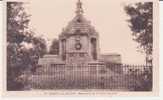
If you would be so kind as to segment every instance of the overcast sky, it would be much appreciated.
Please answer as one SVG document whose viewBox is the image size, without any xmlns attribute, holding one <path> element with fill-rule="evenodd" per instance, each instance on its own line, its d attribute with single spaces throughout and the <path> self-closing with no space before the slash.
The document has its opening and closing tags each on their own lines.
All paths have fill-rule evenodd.
<svg viewBox="0 0 163 100">
<path fill-rule="evenodd" d="M 132 64 L 144 64 L 145 62 L 144 57 L 145 59 L 144 55 L 136 51 L 136 48 L 138 44 L 132 40 L 131 32 L 126 21 L 129 17 L 125 13 L 123 8 L 126 3 L 125 2 L 121 2 L 118 0 L 81 0 L 83 4 L 84 14 L 84 15 L 87 19 L 91 21 L 91 23 L 95 28 L 99 34 L 100 36 L 100 45 L 101 53 L 117 53 L 121 54 L 123 63 Z M 66 26 L 70 20 L 71 21 L 75 15 L 76 5 L 77 0 L 31 0 L 29 6 L 29 10 L 31 15 L 31 24 L 30 22 L 31 27 L 35 29 L 35 31 L 41 35 L 41 34 L 48 38 L 50 40 L 55 39 L 53 38 L 58 38 L 58 35 L 62 32 L 62 28 L 66 27 Z"/>
</svg>

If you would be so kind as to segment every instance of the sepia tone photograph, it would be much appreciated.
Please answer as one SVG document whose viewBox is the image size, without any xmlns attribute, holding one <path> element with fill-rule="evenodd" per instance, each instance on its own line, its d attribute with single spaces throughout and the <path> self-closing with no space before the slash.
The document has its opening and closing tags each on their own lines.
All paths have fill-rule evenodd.
<svg viewBox="0 0 163 100">
<path fill-rule="evenodd" d="M 19 0 L 9 0 L 5 1 L 6 6 L 6 28 L 5 33 L 6 41 L 6 56 L 5 81 L 6 91 L 49 91 L 93 91 L 124 92 L 153 92 L 158 82 L 154 73 L 158 71 L 158 53 L 156 49 L 158 45 L 158 43 L 154 41 L 158 39 L 155 27 L 154 19 L 158 16 L 154 16 L 155 10 L 155 0 L 133 0 L 132 2 L 127 0 L 31 0 L 27 1 Z"/>
</svg>

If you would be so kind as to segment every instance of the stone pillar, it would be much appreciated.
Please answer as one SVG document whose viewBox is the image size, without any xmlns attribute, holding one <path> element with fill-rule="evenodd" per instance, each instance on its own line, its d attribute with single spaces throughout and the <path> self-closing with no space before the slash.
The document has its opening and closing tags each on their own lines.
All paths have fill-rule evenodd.
<svg viewBox="0 0 163 100">
<path fill-rule="evenodd" d="M 91 38 L 91 52 L 93 60 L 97 60 L 97 39 L 95 38 Z"/>
<path fill-rule="evenodd" d="M 60 37 L 59 40 L 59 57 L 62 58 L 62 42 Z"/>
<path fill-rule="evenodd" d="M 97 44 L 96 48 L 97 52 L 97 59 L 99 59 L 100 53 L 99 40 L 99 36 L 97 36 L 96 40 L 97 38 L 96 44 Z"/>
<path fill-rule="evenodd" d="M 66 60 L 66 39 L 62 39 L 61 42 L 61 49 L 62 47 L 61 52 L 61 56 L 62 60 Z"/>
</svg>

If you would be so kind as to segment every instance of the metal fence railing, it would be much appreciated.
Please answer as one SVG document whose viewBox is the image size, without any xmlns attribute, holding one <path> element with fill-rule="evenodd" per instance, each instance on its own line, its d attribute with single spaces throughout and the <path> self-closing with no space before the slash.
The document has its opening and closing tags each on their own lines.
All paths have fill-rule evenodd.
<svg viewBox="0 0 163 100">
<path fill-rule="evenodd" d="M 58 65 L 54 65 L 41 67 L 37 69 L 36 73 L 33 74 L 30 79 L 31 79 L 30 84 L 32 89 L 107 89 L 111 90 L 130 91 L 150 91 L 152 88 L 152 72 L 150 69 L 150 67 L 144 66 L 125 65 L 111 64 L 90 64 L 86 66 L 74 66 Z"/>
</svg>

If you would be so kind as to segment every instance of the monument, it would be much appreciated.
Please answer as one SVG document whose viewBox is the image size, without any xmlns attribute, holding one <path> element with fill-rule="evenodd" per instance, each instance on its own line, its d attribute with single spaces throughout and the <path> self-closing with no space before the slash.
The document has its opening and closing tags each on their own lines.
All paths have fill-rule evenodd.
<svg viewBox="0 0 163 100">
<path fill-rule="evenodd" d="M 99 34 L 91 24 L 92 23 L 85 18 L 83 13 L 84 13 L 82 6 L 82 2 L 79 0 L 77 3 L 76 14 L 74 18 L 68 24 L 63 30 L 61 34 L 59 36 L 59 55 L 46 55 L 42 58 L 39 59 L 39 65 L 44 66 L 57 65 L 74 66 L 86 66 L 90 64 L 99 65 L 97 64 L 112 63 L 121 64 L 121 56 L 118 54 L 100 54 L 99 38 Z"/>
</svg>

